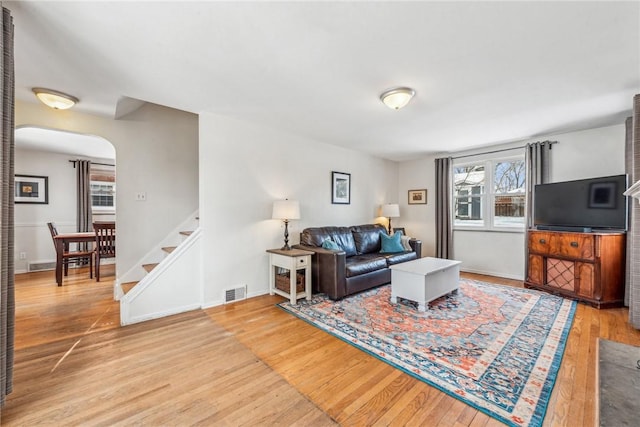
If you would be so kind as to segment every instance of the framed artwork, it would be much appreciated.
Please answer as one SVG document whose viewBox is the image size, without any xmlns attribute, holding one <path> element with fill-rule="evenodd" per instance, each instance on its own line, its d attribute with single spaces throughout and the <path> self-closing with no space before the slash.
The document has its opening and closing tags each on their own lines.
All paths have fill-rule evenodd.
<svg viewBox="0 0 640 427">
<path fill-rule="evenodd" d="M 20 175 L 15 174 L 15 191 L 14 198 L 15 203 L 46 204 L 48 204 L 48 177 L 42 176 Z"/>
<path fill-rule="evenodd" d="M 332 198 L 331 200 L 332 204 L 350 204 L 350 173 L 337 172 L 333 171 L 332 174 Z"/>
<path fill-rule="evenodd" d="M 427 190 L 425 189 L 419 189 L 417 190 L 409 190 L 408 193 L 408 204 L 427 204 Z"/>
<path fill-rule="evenodd" d="M 402 235 L 406 236 L 405 228 L 403 227 L 399 227 L 401 228 L 392 228 L 394 234 L 398 231 L 399 231 L 403 234 Z"/>
</svg>

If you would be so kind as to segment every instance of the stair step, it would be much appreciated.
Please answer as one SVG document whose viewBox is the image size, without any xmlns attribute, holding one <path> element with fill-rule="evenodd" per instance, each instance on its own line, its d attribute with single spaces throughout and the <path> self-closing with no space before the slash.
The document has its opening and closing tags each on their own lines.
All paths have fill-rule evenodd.
<svg viewBox="0 0 640 427">
<path fill-rule="evenodd" d="M 192 231 L 181 231 L 180 234 L 182 235 L 189 236 L 194 232 Z"/>
<path fill-rule="evenodd" d="M 134 282 L 129 282 L 123 283 L 121 284 L 121 288 L 124 294 L 125 294 L 131 290 L 138 282 L 136 281 L 132 281 Z"/>
<path fill-rule="evenodd" d="M 162 250 L 168 253 L 172 253 L 177 247 L 176 246 L 172 246 L 170 247 L 163 247 Z"/>
<path fill-rule="evenodd" d="M 153 263 L 149 264 L 145 264 L 141 266 L 148 272 L 151 272 L 158 264 L 159 263 Z"/>
</svg>

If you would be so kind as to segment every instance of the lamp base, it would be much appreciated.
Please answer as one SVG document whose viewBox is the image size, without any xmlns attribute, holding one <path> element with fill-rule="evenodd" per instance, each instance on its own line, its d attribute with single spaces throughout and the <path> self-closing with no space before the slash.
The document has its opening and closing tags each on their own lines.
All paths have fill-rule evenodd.
<svg viewBox="0 0 640 427">
<path fill-rule="evenodd" d="M 284 220 L 285 227 L 284 236 L 284 246 L 280 249 L 283 250 L 291 250 L 291 248 L 288 243 L 288 239 L 289 235 L 288 230 L 288 220 Z"/>
<path fill-rule="evenodd" d="M 389 216 L 388 221 L 388 235 L 391 236 L 392 227 L 391 226 L 391 219 Z"/>
</svg>

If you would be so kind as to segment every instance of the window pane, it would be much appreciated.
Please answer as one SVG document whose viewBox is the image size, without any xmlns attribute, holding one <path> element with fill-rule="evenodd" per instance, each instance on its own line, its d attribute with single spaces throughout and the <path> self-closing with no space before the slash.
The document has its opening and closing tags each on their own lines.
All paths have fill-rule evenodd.
<svg viewBox="0 0 640 427">
<path fill-rule="evenodd" d="M 453 179 L 454 187 L 454 197 L 465 195 L 470 193 L 476 195 L 484 193 L 485 181 L 485 169 L 483 164 L 481 165 L 476 165 L 457 167 L 454 168 L 454 175 Z"/>
<path fill-rule="evenodd" d="M 484 226 L 484 221 L 482 215 L 482 202 L 483 198 L 479 196 L 464 196 L 462 197 L 456 197 L 454 201 L 455 204 L 454 209 L 454 225 L 459 226 Z"/>
<path fill-rule="evenodd" d="M 91 182 L 91 192 L 92 206 L 95 208 L 114 208 L 115 204 L 115 183 L 109 183 L 103 182 L 97 181 L 99 182 Z"/>
<path fill-rule="evenodd" d="M 525 189 L 525 168 L 523 160 L 515 160 L 511 161 L 503 161 L 495 164 L 494 173 L 494 193 L 524 193 Z"/>
<path fill-rule="evenodd" d="M 515 227 L 520 228 L 524 226 L 525 196 L 521 194 L 515 195 L 496 195 L 494 206 L 494 226 L 499 227 Z"/>
</svg>

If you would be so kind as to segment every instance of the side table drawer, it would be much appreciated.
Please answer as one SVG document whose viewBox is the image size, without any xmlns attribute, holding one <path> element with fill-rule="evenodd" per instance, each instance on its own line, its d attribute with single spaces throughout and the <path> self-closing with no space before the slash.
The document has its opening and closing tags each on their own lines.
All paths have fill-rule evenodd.
<svg viewBox="0 0 640 427">
<path fill-rule="evenodd" d="M 310 257 L 306 256 L 302 256 L 300 257 L 295 257 L 295 263 L 296 267 L 300 268 L 301 267 L 306 267 L 309 263 L 308 261 Z"/>
</svg>

